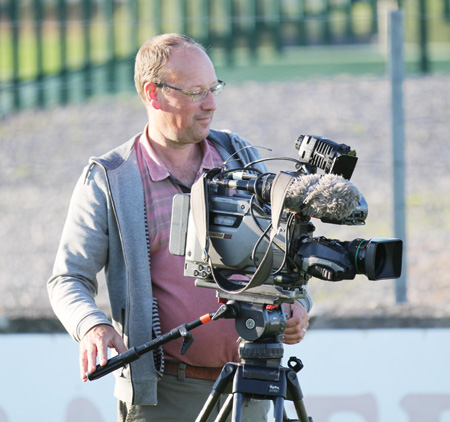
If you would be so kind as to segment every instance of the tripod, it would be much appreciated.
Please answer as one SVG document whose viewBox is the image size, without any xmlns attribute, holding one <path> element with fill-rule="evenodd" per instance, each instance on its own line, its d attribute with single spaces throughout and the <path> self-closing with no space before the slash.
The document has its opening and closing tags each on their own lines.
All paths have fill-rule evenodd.
<svg viewBox="0 0 450 422">
<path fill-rule="evenodd" d="M 238 307 L 238 311 L 232 310 L 233 316 L 236 320 L 236 328 L 242 337 L 242 330 L 247 330 L 247 337 L 255 337 L 258 324 L 254 324 L 254 315 L 258 316 L 260 338 L 255 341 L 245 341 L 240 345 L 239 352 L 241 363 L 229 363 L 225 365 L 215 383 L 209 396 L 195 422 L 206 422 L 222 394 L 229 394 L 217 417 L 214 422 L 224 422 L 232 412 L 232 422 L 240 422 L 245 401 L 248 398 L 263 400 L 272 400 L 274 405 L 273 422 L 289 421 L 284 408 L 285 399 L 293 401 L 299 422 L 312 422 L 312 418 L 308 417 L 303 401 L 303 396 L 296 373 L 304 367 L 299 359 L 291 357 L 288 363 L 288 368 L 280 366 L 283 355 L 283 346 L 280 342 L 280 334 L 270 335 L 267 339 L 264 333 L 274 331 L 284 317 L 282 310 L 276 307 L 269 312 L 266 311 L 265 305 L 250 305 L 242 302 Z M 230 312 L 230 308 L 225 308 L 222 313 Z M 246 319 L 244 325 L 240 324 L 242 318 Z M 232 303 L 226 307 L 236 305 Z"/>
<path fill-rule="evenodd" d="M 272 400 L 274 404 L 274 422 L 288 421 L 284 407 L 285 398 L 292 400 L 300 422 L 312 422 L 312 418 L 308 418 L 303 402 L 303 397 L 294 367 L 285 368 L 279 365 L 275 367 L 266 364 L 277 359 L 269 358 L 261 358 L 262 362 L 258 365 L 250 364 L 246 362 L 226 364 L 214 385 L 211 393 L 195 422 L 206 422 L 222 394 L 231 392 L 223 406 L 215 422 L 224 422 L 232 411 L 232 422 L 241 422 L 242 411 L 246 398 L 265 400 Z M 301 362 L 297 360 L 296 364 L 302 366 Z M 253 346 L 257 343 L 247 343 Z M 266 353 L 263 347 L 262 352 Z"/>
<path fill-rule="evenodd" d="M 229 394 L 217 417 L 215 422 L 224 422 L 232 412 L 232 422 L 241 422 L 244 399 L 272 400 L 274 404 L 274 422 L 289 422 L 284 407 L 285 400 L 291 400 L 294 404 L 299 422 L 312 422 L 312 418 L 308 418 L 303 402 L 303 396 L 296 374 L 304 366 L 299 359 L 290 357 L 288 368 L 280 366 L 283 355 L 283 346 L 280 341 L 286 320 L 281 307 L 272 305 L 253 304 L 231 300 L 214 314 L 207 314 L 196 320 L 178 327 L 163 335 L 140 346 L 134 347 L 123 353 L 109 359 L 105 366 L 98 365 L 94 372 L 88 374 L 88 379 L 92 381 L 136 360 L 144 354 L 172 340 L 183 337 L 182 353 L 186 351 L 192 341 L 191 330 L 212 320 L 223 318 L 234 318 L 236 329 L 243 340 L 239 349 L 241 363 L 227 363 L 223 368 L 213 387 L 211 392 L 195 422 L 206 422 L 222 394 Z"/>
</svg>

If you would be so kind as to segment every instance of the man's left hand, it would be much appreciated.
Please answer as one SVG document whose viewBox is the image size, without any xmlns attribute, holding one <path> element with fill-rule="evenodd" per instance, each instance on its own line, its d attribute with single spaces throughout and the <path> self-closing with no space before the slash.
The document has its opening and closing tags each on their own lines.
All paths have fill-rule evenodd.
<svg viewBox="0 0 450 422">
<path fill-rule="evenodd" d="M 307 329 L 309 325 L 309 316 L 306 310 L 299 302 L 296 301 L 292 304 L 284 304 L 284 308 L 287 314 L 287 324 L 284 333 L 283 343 L 288 344 L 296 344 L 300 342 L 305 337 Z"/>
</svg>

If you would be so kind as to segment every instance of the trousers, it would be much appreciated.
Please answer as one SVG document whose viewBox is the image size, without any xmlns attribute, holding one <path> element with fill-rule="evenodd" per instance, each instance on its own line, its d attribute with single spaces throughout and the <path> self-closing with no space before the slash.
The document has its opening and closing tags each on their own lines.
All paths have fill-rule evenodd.
<svg viewBox="0 0 450 422">
<path fill-rule="evenodd" d="M 157 391 L 158 404 L 154 406 L 134 405 L 120 401 L 118 403 L 118 422 L 194 422 L 208 397 L 215 382 L 190 378 L 180 379 L 176 376 L 165 374 L 163 378 L 158 383 L 158 393 Z M 267 401 L 254 400 L 252 399 L 243 404 L 242 418 L 242 422 L 267 422 L 267 416 L 271 404 Z M 224 394 L 218 404 L 212 413 L 209 420 L 213 421 L 217 415 L 226 398 Z M 231 420 L 230 416 L 227 421 Z"/>
</svg>

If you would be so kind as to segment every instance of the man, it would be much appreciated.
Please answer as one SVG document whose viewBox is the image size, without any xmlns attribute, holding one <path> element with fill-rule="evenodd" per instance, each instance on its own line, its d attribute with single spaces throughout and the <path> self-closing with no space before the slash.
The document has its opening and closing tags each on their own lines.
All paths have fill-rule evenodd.
<svg viewBox="0 0 450 422">
<path fill-rule="evenodd" d="M 95 371 L 97 359 L 102 366 L 106 364 L 108 347 L 120 354 L 131 347 L 140 345 L 181 324 L 213 311 L 218 307 L 214 290 L 196 288 L 192 279 L 183 277 L 184 258 L 171 255 L 168 250 L 172 198 L 176 193 L 187 192 L 204 171 L 221 164 L 232 154 L 238 151 L 237 158 L 245 163 L 260 158 L 255 148 L 241 149 L 249 143 L 234 134 L 227 134 L 209 130 L 216 107 L 216 97 L 226 85 L 217 79 L 213 65 L 203 48 L 188 37 L 176 34 L 165 34 L 151 39 L 142 46 L 136 57 L 135 74 L 136 88 L 147 110 L 148 122 L 143 132 L 121 146 L 99 158 L 92 158 L 75 188 L 48 290 L 53 309 L 73 338 L 80 343 L 80 369 L 82 381 L 87 381 L 86 373 Z M 116 372 L 115 394 L 119 401 L 119 421 L 194 421 L 224 363 L 238 360 L 234 320 L 219 320 L 196 329 L 194 342 L 186 355 L 180 355 L 180 341 L 168 342 L 164 347 L 164 363 L 159 351 L 148 352 L 135 362 Z M 305 334 L 308 323 L 307 309 L 310 303 L 292 305 L 284 336 L 285 344 L 298 343 Z M 98 288 L 96 274 L 104 268 L 111 306 L 112 323 L 96 305 L 94 299 Z M 249 420 L 264 420 L 265 402 L 250 403 Z"/>
</svg>

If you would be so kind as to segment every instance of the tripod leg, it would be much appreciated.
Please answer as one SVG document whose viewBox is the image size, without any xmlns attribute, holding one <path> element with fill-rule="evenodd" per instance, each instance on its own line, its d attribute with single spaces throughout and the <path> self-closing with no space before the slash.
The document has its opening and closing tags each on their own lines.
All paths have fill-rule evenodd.
<svg viewBox="0 0 450 422">
<path fill-rule="evenodd" d="M 195 422 L 205 422 L 207 421 L 217 402 L 220 396 L 220 393 L 214 392 L 212 392 L 205 403 L 202 409 L 197 417 Z"/>
<path fill-rule="evenodd" d="M 284 398 L 279 396 L 274 401 L 274 409 L 273 416 L 274 414 L 273 421 L 276 422 L 282 422 L 284 419 Z"/>
<path fill-rule="evenodd" d="M 195 422 L 207 422 L 210 415 L 219 400 L 220 397 L 224 392 L 227 387 L 231 382 L 234 374 L 236 371 L 236 366 L 230 363 L 225 365 L 222 371 L 214 384 L 211 392 L 202 409 L 197 417 Z"/>
<path fill-rule="evenodd" d="M 311 418 L 308 418 L 307 412 L 304 405 L 303 398 L 303 394 L 301 390 L 300 385 L 298 381 L 296 373 L 292 370 L 288 370 L 286 373 L 287 385 L 288 393 L 288 397 L 293 403 L 298 417 L 299 422 L 310 422 Z"/>
<path fill-rule="evenodd" d="M 241 422 L 242 416 L 243 398 L 243 394 L 241 393 L 234 393 L 233 396 L 233 407 L 232 418 L 232 422 Z"/>
<path fill-rule="evenodd" d="M 311 420 L 308 417 L 304 404 L 302 399 L 301 399 L 297 401 L 293 401 L 298 417 L 300 422 L 308 422 Z"/>
<path fill-rule="evenodd" d="M 226 422 L 227 419 L 231 412 L 233 403 L 233 395 L 229 394 L 218 415 L 214 422 Z"/>
</svg>

